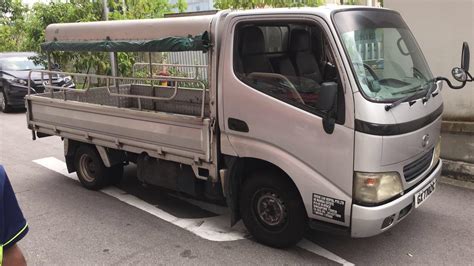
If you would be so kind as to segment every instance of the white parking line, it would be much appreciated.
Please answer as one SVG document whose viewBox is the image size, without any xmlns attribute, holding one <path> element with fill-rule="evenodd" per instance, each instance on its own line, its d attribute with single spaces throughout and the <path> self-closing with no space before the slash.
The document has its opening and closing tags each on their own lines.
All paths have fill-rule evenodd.
<svg viewBox="0 0 474 266">
<path fill-rule="evenodd" d="M 121 201 L 186 230 L 202 238 L 212 241 L 234 241 L 244 239 L 247 232 L 245 228 L 241 222 L 231 228 L 229 225 L 229 215 L 222 207 L 211 204 L 190 199 L 180 198 L 196 206 L 209 211 L 220 214 L 220 215 L 208 218 L 190 219 L 180 218 L 160 209 L 156 206 L 150 204 L 122 190 L 115 187 L 107 187 L 100 191 Z M 74 180 L 78 181 L 77 177 L 75 173 L 70 174 L 67 170 L 66 164 L 62 161 L 54 157 L 48 157 L 32 161 L 48 169 L 56 172 Z M 341 258 L 327 250 L 319 246 L 314 243 L 304 239 L 298 245 L 299 247 L 335 262 L 345 265 L 354 265 Z"/>
<path fill-rule="evenodd" d="M 354 264 L 349 262 L 329 251 L 319 246 L 312 242 L 305 239 L 304 239 L 298 243 L 298 246 L 306 250 L 319 255 L 333 261 L 341 264 L 345 266 L 354 265 Z"/>
<path fill-rule="evenodd" d="M 242 225 L 230 228 L 229 223 L 229 218 L 227 215 L 223 215 L 209 218 L 193 219 L 185 219 L 177 217 L 162 210 L 157 207 L 146 202 L 126 192 L 115 187 L 107 187 L 100 191 L 119 200 L 146 212 L 195 234 L 205 239 L 213 241 L 233 241 L 243 239 L 245 238 L 246 230 Z M 34 162 L 44 167 L 59 173 L 72 179 L 78 181 L 77 177 L 75 173 L 68 173 L 66 165 L 63 161 L 53 157 L 48 157 L 42 159 L 34 160 Z"/>
</svg>

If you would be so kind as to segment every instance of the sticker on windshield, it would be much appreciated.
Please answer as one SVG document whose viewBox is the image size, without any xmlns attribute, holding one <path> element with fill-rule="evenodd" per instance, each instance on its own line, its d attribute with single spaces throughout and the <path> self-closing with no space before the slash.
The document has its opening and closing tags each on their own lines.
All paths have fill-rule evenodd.
<svg viewBox="0 0 474 266">
<path fill-rule="evenodd" d="M 333 198 L 313 193 L 312 196 L 312 208 L 313 214 L 337 221 L 344 222 L 345 201 L 343 200 Z"/>
</svg>

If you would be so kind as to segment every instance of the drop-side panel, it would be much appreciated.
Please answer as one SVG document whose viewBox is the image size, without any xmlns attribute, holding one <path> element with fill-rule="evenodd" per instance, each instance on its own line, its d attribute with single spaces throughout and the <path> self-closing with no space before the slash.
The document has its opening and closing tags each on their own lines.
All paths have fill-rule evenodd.
<svg viewBox="0 0 474 266">
<path fill-rule="evenodd" d="M 68 101 L 45 100 L 34 96 L 28 98 L 29 103 L 28 126 L 38 131 L 46 133 L 53 131 L 56 135 L 71 134 L 86 140 L 96 138 L 102 141 L 109 141 L 113 145 L 128 150 L 124 147 L 136 147 L 131 151 L 136 152 L 138 147 L 148 150 L 154 150 L 157 154 L 167 153 L 196 160 L 210 162 L 210 142 L 209 119 L 203 119 L 195 117 L 133 110 Z"/>
</svg>

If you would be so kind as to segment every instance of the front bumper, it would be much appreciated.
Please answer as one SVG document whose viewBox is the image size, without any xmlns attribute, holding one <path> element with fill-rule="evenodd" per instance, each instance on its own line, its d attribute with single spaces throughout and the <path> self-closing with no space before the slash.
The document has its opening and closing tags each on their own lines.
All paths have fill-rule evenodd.
<svg viewBox="0 0 474 266">
<path fill-rule="evenodd" d="M 414 194 L 418 192 L 433 180 L 438 178 L 441 175 L 442 163 L 441 159 L 435 169 L 419 184 L 401 197 L 383 205 L 372 207 L 367 207 L 353 204 L 352 209 L 351 234 L 352 237 L 370 237 L 381 233 L 391 228 L 407 216 L 414 208 Z M 393 223 L 385 227 L 383 226 L 384 220 L 393 215 L 394 215 Z"/>
<path fill-rule="evenodd" d="M 8 105 L 14 108 L 20 108 L 25 107 L 25 102 L 24 98 L 28 93 L 28 86 L 26 86 L 19 84 L 10 84 L 5 91 L 7 99 Z M 44 92 L 44 87 L 35 85 L 35 86 L 31 88 L 31 94 L 42 93 Z"/>
<path fill-rule="evenodd" d="M 6 94 L 8 105 L 15 108 L 16 107 L 25 107 L 25 103 L 24 98 L 27 95 L 28 91 L 28 87 L 26 86 L 19 85 L 15 84 L 11 84 L 6 91 Z"/>
</svg>

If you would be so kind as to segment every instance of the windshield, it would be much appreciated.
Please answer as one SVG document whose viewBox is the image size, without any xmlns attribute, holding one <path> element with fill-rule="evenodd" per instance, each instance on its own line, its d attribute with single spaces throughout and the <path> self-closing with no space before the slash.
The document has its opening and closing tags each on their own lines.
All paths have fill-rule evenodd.
<svg viewBox="0 0 474 266">
<path fill-rule="evenodd" d="M 433 77 L 424 57 L 413 36 L 399 14 L 390 11 L 380 10 L 365 10 L 340 11 L 334 15 L 335 23 L 342 42 L 346 50 L 361 91 L 368 99 L 379 102 L 393 102 L 404 97 L 415 94 L 423 94 L 433 83 Z"/>
<path fill-rule="evenodd" d="M 2 59 L 0 59 L 0 66 L 2 70 L 18 71 L 23 70 L 27 70 L 44 69 L 43 65 L 37 64 L 39 65 L 36 64 L 31 60 L 27 57 L 23 56 L 19 56 L 17 57 L 10 57 Z"/>
</svg>

